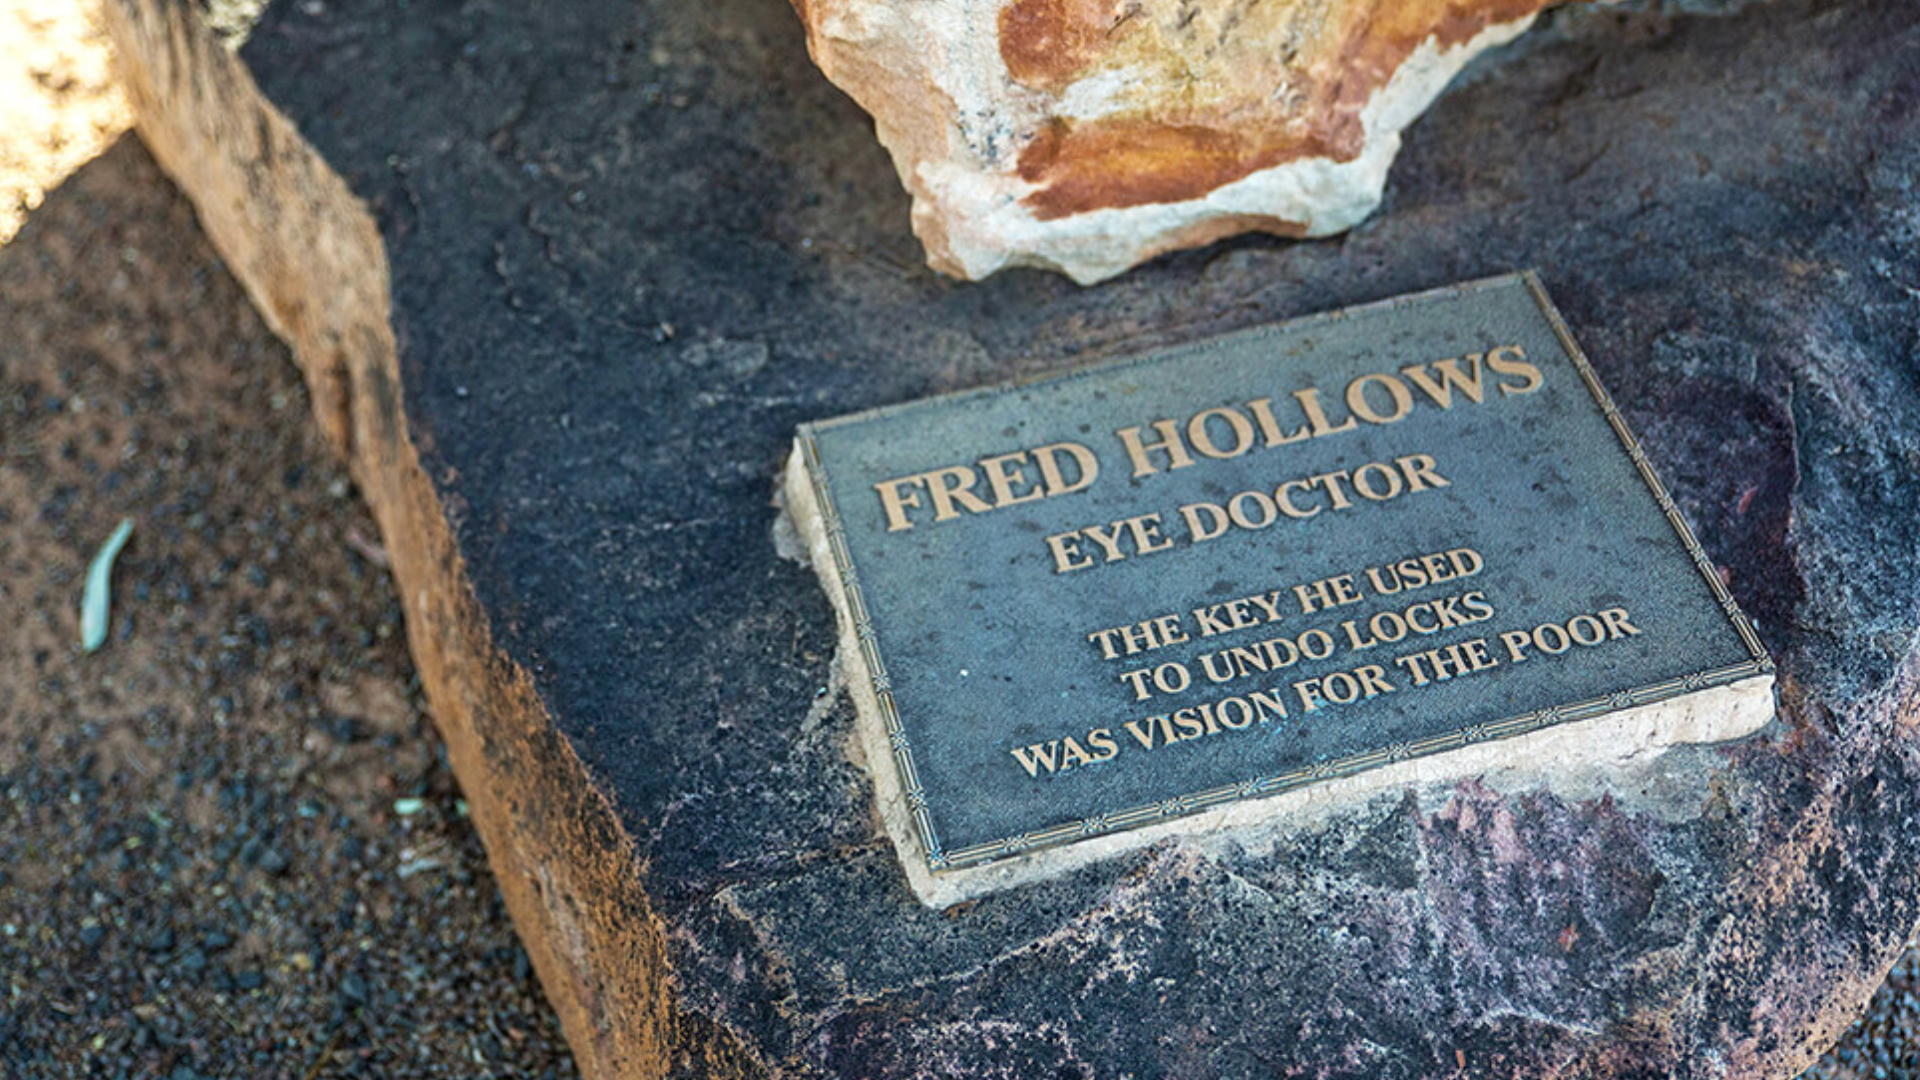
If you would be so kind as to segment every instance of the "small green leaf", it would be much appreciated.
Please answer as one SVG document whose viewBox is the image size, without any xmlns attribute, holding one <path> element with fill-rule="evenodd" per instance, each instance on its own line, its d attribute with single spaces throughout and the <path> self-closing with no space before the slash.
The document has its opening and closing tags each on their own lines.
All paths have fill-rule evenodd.
<svg viewBox="0 0 1920 1080">
<path fill-rule="evenodd" d="M 83 592 L 81 620 L 81 634 L 83 649 L 88 653 L 94 652 L 105 643 L 109 630 L 111 573 L 115 560 L 129 538 L 133 528 L 132 519 L 122 519 L 110 537 L 100 549 L 90 564 Z"/>
</svg>

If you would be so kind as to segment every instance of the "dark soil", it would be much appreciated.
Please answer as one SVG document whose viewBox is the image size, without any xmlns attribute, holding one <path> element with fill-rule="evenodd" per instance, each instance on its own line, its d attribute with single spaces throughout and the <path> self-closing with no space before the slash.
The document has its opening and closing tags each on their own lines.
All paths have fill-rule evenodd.
<svg viewBox="0 0 1920 1080">
<path fill-rule="evenodd" d="M 0 981 L 0 1077 L 532 1077 L 573 1075 L 565 1045 L 511 927 L 417 691 L 394 592 L 370 518 L 314 431 L 296 370 L 201 235 L 187 204 L 130 135 L 51 194 L 0 256 Z M 79 651 L 78 604 L 87 560 L 123 516 L 136 526 L 115 573 L 109 644 L 91 657 Z"/>
</svg>

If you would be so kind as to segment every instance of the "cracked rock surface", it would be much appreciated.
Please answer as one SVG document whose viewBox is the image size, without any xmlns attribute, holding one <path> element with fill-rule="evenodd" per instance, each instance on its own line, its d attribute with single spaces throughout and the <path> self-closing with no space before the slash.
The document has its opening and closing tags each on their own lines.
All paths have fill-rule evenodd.
<svg viewBox="0 0 1920 1080">
<path fill-rule="evenodd" d="M 1920 18 L 1913 2 L 1773 3 L 1711 18 L 1594 10 L 1556 19 L 1501 67 L 1444 98 L 1410 133 L 1380 216 L 1336 242 L 1245 240 L 1160 261 L 1095 290 L 1027 271 L 960 286 L 918 268 L 904 199 L 862 116 L 803 61 L 799 27 L 777 0 L 524 6 L 478 1 L 457 7 L 271 4 L 238 57 L 247 74 L 370 211 L 385 262 L 394 377 L 355 374 L 333 417 L 387 533 L 416 645 L 483 640 L 488 664 L 422 664 L 436 708 L 465 694 L 494 704 L 450 725 L 448 746 L 514 913 L 586 1073 L 882 1077 L 1791 1075 L 1840 1033 L 1894 959 L 1920 911 L 1914 724 L 1920 721 L 1920 364 L 1920 206 Z M 1780 720 L 1742 744 L 1675 752 L 1661 781 L 1585 798 L 1485 784 L 1401 794 L 1266 851 L 1205 854 L 1176 842 L 946 912 L 920 908 L 872 819 L 866 778 L 847 755 L 852 714 L 833 688 L 831 612 L 808 570 L 777 555 L 769 495 L 797 422 L 1530 265 L 1543 278 L 1781 666 Z M 314 371 L 380 343 L 325 332 L 330 289 L 284 286 L 329 249 L 287 247 L 232 261 Z M 195 194 L 208 220 L 278 189 L 263 179 L 226 204 Z M 189 193 L 210 191 L 187 155 L 161 153 Z M 143 54 L 219 63 L 153 32 Z M 451 523 L 449 554 L 426 543 L 425 507 Z M 238 163 L 247 178 L 290 168 L 279 150 Z M 379 485 L 418 457 L 421 486 Z M 245 99 L 217 77 L 195 92 Z"/>
</svg>

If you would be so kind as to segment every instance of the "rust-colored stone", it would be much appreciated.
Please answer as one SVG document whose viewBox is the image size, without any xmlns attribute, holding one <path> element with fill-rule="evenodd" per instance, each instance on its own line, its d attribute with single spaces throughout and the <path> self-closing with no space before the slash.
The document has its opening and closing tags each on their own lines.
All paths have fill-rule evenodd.
<svg viewBox="0 0 1920 1080">
<path fill-rule="evenodd" d="M 1180 110 L 1177 121 L 1149 102 L 1135 112 L 1083 123 L 1056 117 L 1039 130 L 1018 156 L 1018 175 L 1035 187 L 1022 200 L 1042 222 L 1098 210 L 1191 200 L 1254 173 L 1306 157 L 1349 163 L 1360 154 L 1368 137 L 1360 112 L 1422 42 L 1453 49 L 1493 27 L 1528 17 L 1551 0 L 1502 0 L 1496 3 L 1462 3 L 1452 0 L 1423 3 L 1375 2 L 1331 53 L 1337 59 L 1327 74 L 1303 73 L 1312 101 L 1305 107 L 1231 98 L 1195 116 Z M 1016 0 L 1001 11 L 1001 46 L 1015 80 L 1031 86 L 1057 89 L 1099 59 L 1089 47 L 1111 23 L 1082 0 Z M 1218 226 L 1186 234 L 1225 237 L 1241 230 Z M 1244 220 L 1262 215 L 1234 215 L 1220 221 Z"/>
<path fill-rule="evenodd" d="M 1012 0 L 1001 8 L 998 18 L 1001 54 L 1013 79 L 1027 86 L 1045 89 L 1061 89 L 1105 52 L 1115 34 L 1124 34 L 1125 17 L 1107 0 Z"/>
<path fill-rule="evenodd" d="M 1309 132 L 1293 140 L 1264 142 L 1207 127 L 1166 127 L 1142 120 L 1100 121 L 1084 125 L 1057 119 L 1035 136 L 1019 156 L 1018 175 L 1036 187 L 1022 199 L 1041 222 L 1097 210 L 1176 202 L 1196 198 L 1260 169 L 1317 153 L 1327 156 L 1340 140 Z M 1217 227 L 1188 234 L 1226 236 L 1238 230 Z M 1227 222 L 1263 216 L 1242 214 L 1214 220 Z M 1354 125 L 1347 125 L 1348 144 L 1354 143 Z M 1307 226 L 1295 225 L 1293 235 L 1303 234 Z M 1347 150 L 1342 159 L 1350 160 L 1355 151 Z"/>
<path fill-rule="evenodd" d="M 1354 225 L 1377 202 L 1399 133 L 1466 58 L 1513 33 L 1551 0 L 1129 0 L 1003 0 L 975 5 L 953 0 L 904 7 L 865 0 L 801 4 L 812 52 L 826 73 L 870 111 L 915 202 L 913 221 L 935 267 L 974 278 L 1006 265 L 1047 265 L 1087 282 L 1106 277 L 1170 246 L 1170 237 L 1231 236 L 1234 222 L 1281 219 L 1303 235 L 1326 235 Z"/>
</svg>

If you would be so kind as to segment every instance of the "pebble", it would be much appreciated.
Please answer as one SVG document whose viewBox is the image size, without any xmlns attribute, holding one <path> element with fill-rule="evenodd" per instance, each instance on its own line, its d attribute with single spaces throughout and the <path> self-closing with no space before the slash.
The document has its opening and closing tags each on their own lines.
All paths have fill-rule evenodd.
<svg viewBox="0 0 1920 1080">
<path fill-rule="evenodd" d="M 1823 1060 L 1803 1074 L 1802 1080 L 1879 1080 L 1884 1077 L 1911 1080 L 1920 1076 L 1920 952 L 1911 941 L 1906 952 L 1895 964 L 1886 981 L 1873 998 L 1864 1017 L 1849 1030 Z"/>
</svg>

